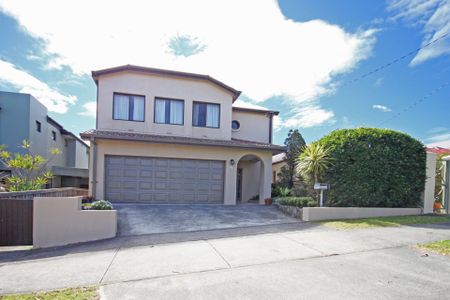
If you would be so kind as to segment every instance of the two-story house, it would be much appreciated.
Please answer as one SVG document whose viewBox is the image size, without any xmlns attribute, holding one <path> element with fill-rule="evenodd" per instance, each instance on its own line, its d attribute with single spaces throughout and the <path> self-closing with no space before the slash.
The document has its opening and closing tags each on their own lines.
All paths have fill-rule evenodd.
<svg viewBox="0 0 450 300">
<path fill-rule="evenodd" d="M 284 151 L 283 147 L 272 144 L 272 121 L 277 112 L 262 108 L 242 107 L 233 104 L 241 93 L 211 76 L 127 65 L 91 72 L 97 87 L 97 116 L 96 129 L 82 133 L 80 137 L 91 142 L 90 173 L 90 192 L 95 198 L 121 202 L 176 203 L 203 203 L 236 204 L 238 200 L 244 202 L 259 197 L 260 204 L 271 195 L 272 165 L 272 155 Z"/>
<path fill-rule="evenodd" d="M 58 123 L 48 115 L 47 108 L 31 95 L 27 94 L 0 91 L 0 145 L 5 145 L 7 150 L 13 153 L 19 153 L 24 154 L 26 150 L 20 147 L 23 140 L 28 140 L 31 144 L 31 149 L 34 154 L 38 154 L 49 160 L 47 167 L 48 171 L 52 172 L 54 176 L 49 186 L 54 187 L 88 187 L 88 170 L 89 146 L 77 136 L 66 130 Z M 54 157 L 49 154 L 52 148 L 59 148 L 60 154 Z M 0 170 L 8 171 L 5 166 L 0 165 Z"/>
</svg>

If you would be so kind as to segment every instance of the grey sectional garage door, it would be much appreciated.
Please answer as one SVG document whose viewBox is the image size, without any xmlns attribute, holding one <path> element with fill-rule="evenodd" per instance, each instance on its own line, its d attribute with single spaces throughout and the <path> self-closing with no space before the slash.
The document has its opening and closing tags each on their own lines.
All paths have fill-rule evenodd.
<svg viewBox="0 0 450 300">
<path fill-rule="evenodd" d="M 110 201 L 137 202 L 164 203 L 223 203 L 224 185 L 224 161 L 163 158 L 149 157 L 114 156 L 105 156 L 105 198 Z"/>
</svg>

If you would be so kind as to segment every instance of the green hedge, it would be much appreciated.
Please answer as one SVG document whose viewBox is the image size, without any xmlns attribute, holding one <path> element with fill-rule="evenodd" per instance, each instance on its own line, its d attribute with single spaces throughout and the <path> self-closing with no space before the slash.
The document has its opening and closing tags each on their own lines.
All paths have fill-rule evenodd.
<svg viewBox="0 0 450 300">
<path fill-rule="evenodd" d="M 300 207 L 313 207 L 317 206 L 317 201 L 311 197 L 281 197 L 275 199 L 275 203 L 280 205 L 284 205 Z"/>
<path fill-rule="evenodd" d="M 421 205 L 421 195 L 423 191 L 426 177 L 426 152 L 422 143 L 406 134 L 392 130 L 371 128 L 350 129 L 336 130 L 319 140 L 318 143 L 330 148 L 333 161 L 333 165 L 324 176 L 323 181 L 331 184 L 331 190 L 326 192 L 328 206 L 391 207 L 417 207 Z"/>
</svg>

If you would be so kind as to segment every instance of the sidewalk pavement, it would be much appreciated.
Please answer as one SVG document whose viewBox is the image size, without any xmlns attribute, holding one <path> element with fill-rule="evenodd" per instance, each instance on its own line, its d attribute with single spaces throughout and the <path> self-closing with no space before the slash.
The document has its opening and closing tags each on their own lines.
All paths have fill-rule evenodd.
<svg viewBox="0 0 450 300">
<path fill-rule="evenodd" d="M 442 289 L 449 290 L 448 271 L 450 267 L 450 260 L 446 257 L 433 256 L 422 257 L 420 252 L 409 248 L 415 244 L 450 238 L 450 224 L 408 227 L 373 228 L 343 231 L 333 230 L 323 227 L 300 227 L 289 230 L 268 230 L 272 233 L 226 237 L 186 241 L 161 244 L 150 238 L 147 244 L 141 242 L 134 246 L 131 240 L 108 241 L 53 250 L 55 254 L 50 251 L 42 251 L 0 264 L 0 294 L 20 293 L 99 284 L 104 297 L 110 300 L 129 292 L 129 299 L 140 298 L 223 298 L 258 298 L 262 299 L 277 298 L 317 298 L 324 293 L 334 291 L 334 295 L 356 299 L 361 286 L 367 286 L 369 292 L 379 286 L 389 285 L 389 280 L 395 283 L 392 295 L 405 295 L 406 288 L 420 296 L 429 291 L 438 296 Z M 339 286 L 344 282 L 348 282 L 344 293 Z M 164 240 L 164 236 L 160 236 L 156 241 Z M 228 235 L 232 235 L 233 231 L 228 231 Z"/>
</svg>

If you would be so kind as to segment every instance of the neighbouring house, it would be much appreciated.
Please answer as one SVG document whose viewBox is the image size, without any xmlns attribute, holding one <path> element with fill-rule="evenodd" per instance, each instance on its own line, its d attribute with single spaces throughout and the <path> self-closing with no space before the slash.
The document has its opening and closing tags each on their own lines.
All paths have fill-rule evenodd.
<svg viewBox="0 0 450 300">
<path fill-rule="evenodd" d="M 82 133 L 80 137 L 91 142 L 90 172 L 90 192 L 96 199 L 125 202 L 174 203 L 201 203 L 234 204 L 258 198 L 260 203 L 271 196 L 272 165 L 272 155 L 282 152 L 284 147 L 272 144 L 272 119 L 278 112 L 259 107 L 239 104 L 239 91 L 207 75 L 127 65 L 91 72 L 97 87 L 97 117 L 96 128 Z"/>
<path fill-rule="evenodd" d="M 281 168 L 284 166 L 287 166 L 287 157 L 285 152 L 283 152 L 278 154 L 277 154 L 272 157 L 272 183 L 276 183 L 278 180 L 278 176 L 281 172 Z"/>
<path fill-rule="evenodd" d="M 446 154 L 450 154 L 450 150 L 449 148 L 445 148 L 436 146 L 434 147 L 427 147 L 426 150 L 428 152 L 434 153 L 439 155 Z"/>
<path fill-rule="evenodd" d="M 28 140 L 31 144 L 31 149 L 34 154 L 38 154 L 48 159 L 52 148 L 59 148 L 60 154 L 55 157 L 48 163 L 47 168 L 55 175 L 48 187 L 77 187 L 88 188 L 88 168 L 89 146 L 77 136 L 66 130 L 57 122 L 48 115 L 47 108 L 31 95 L 27 94 L 0 91 L 0 144 L 6 146 L 8 151 L 14 153 L 24 153 L 25 149 L 20 146 L 23 140 Z M 4 171 L 8 171 L 5 166 L 0 165 L 0 169 Z"/>
</svg>

